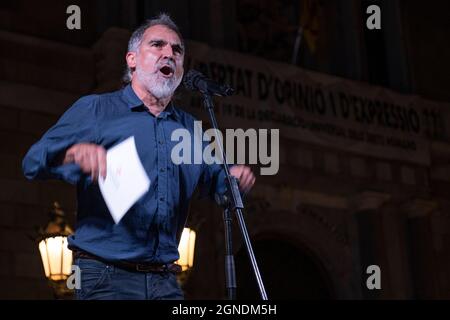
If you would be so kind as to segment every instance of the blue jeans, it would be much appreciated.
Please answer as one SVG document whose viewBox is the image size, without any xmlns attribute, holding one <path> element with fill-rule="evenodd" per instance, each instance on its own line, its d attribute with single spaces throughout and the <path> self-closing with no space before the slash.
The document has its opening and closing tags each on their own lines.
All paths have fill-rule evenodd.
<svg viewBox="0 0 450 320">
<path fill-rule="evenodd" d="M 75 289 L 75 299 L 80 300 L 143 300 L 184 299 L 183 293 L 177 281 L 175 274 L 169 272 L 159 273 L 155 273 L 131 272 L 97 260 L 80 258 L 75 261 L 81 271 L 80 289 Z"/>
</svg>

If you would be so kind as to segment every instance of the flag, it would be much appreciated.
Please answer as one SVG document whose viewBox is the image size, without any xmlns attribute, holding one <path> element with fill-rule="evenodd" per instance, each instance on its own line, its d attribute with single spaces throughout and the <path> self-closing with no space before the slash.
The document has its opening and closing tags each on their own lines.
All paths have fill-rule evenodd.
<svg viewBox="0 0 450 320">
<path fill-rule="evenodd" d="M 303 30 L 303 36 L 307 45 L 313 54 L 316 50 L 318 37 L 320 24 L 319 23 L 319 14 L 321 9 L 320 4 L 318 0 L 302 0 L 300 6 L 301 10 L 300 15 L 300 24 Z"/>
</svg>

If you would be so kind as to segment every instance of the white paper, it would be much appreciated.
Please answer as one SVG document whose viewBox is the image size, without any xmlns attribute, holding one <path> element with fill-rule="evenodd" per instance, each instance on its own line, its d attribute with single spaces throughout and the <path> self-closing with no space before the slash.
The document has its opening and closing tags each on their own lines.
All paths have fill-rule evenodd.
<svg viewBox="0 0 450 320">
<path fill-rule="evenodd" d="M 107 152 L 107 172 L 106 179 L 99 177 L 99 187 L 108 208 L 116 224 L 119 223 L 122 218 L 138 199 L 142 197 L 148 190 L 151 183 L 140 160 L 136 149 L 134 137 L 132 136 L 119 144 L 111 148 Z"/>
</svg>

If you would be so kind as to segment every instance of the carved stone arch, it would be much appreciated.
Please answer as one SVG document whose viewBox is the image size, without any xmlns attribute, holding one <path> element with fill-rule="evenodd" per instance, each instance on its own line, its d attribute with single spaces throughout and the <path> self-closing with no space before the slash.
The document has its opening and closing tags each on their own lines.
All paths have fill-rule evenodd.
<svg viewBox="0 0 450 320">
<path fill-rule="evenodd" d="M 350 246 L 333 232 L 333 228 L 311 215 L 303 214 L 299 211 L 295 212 L 283 210 L 263 210 L 265 211 L 256 212 L 246 217 L 248 227 L 250 236 L 254 243 L 262 239 L 276 239 L 281 243 L 291 244 L 300 251 L 309 256 L 323 272 L 324 278 L 330 284 L 331 298 L 340 299 L 353 299 L 359 297 L 358 288 L 360 284 L 355 283 L 351 276 L 354 273 Z M 245 250 L 243 242 L 239 240 L 239 250 Z M 315 208 L 307 208 L 311 210 L 319 210 Z"/>
</svg>

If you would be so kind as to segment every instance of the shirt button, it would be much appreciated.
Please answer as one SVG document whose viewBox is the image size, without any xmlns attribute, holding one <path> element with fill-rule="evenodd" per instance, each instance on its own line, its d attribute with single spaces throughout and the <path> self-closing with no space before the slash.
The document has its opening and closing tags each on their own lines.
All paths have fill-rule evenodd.
<svg viewBox="0 0 450 320">
<path fill-rule="evenodd" d="M 160 172 L 165 172 L 165 168 L 160 168 Z"/>
<path fill-rule="evenodd" d="M 161 139 L 159 142 L 160 146 L 161 145 L 164 143 Z"/>
<path fill-rule="evenodd" d="M 161 202 L 164 201 L 164 197 L 160 197 L 160 200 Z"/>
</svg>

